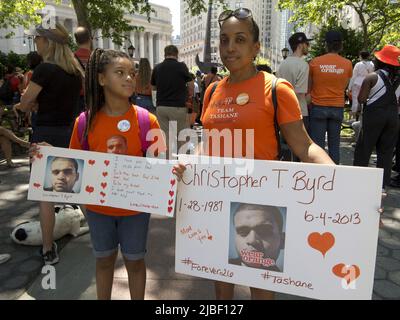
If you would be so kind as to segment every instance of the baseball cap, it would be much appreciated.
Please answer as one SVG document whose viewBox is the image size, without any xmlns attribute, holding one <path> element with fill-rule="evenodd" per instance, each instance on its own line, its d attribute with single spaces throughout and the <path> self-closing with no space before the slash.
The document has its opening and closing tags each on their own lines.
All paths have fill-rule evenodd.
<svg viewBox="0 0 400 320">
<path fill-rule="evenodd" d="M 382 62 L 393 66 L 400 66 L 400 49 L 395 46 L 391 45 L 385 45 L 381 50 L 374 53 L 375 57 Z"/>
<path fill-rule="evenodd" d="M 343 41 L 343 37 L 341 33 L 337 31 L 331 30 L 327 32 L 325 36 L 325 41 L 329 43 L 334 42 L 336 42 Z"/>
<path fill-rule="evenodd" d="M 302 43 L 308 42 L 314 40 L 312 39 L 308 39 L 306 35 L 305 34 L 301 32 L 296 32 L 298 33 L 295 33 L 291 36 L 290 37 L 288 41 L 290 45 L 291 46 L 293 46 Z"/>
</svg>

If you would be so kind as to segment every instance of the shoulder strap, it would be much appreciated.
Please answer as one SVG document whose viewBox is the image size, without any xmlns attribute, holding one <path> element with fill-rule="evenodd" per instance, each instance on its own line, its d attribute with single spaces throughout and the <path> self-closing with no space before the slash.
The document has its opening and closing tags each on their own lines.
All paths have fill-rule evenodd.
<svg viewBox="0 0 400 320">
<path fill-rule="evenodd" d="M 140 134 L 141 148 L 144 155 L 146 154 L 149 144 L 146 138 L 147 134 L 150 129 L 150 120 L 149 113 L 146 109 L 136 106 L 135 106 L 137 113 Z M 78 120 L 78 136 L 83 150 L 89 150 L 88 140 L 83 138 L 86 127 L 86 123 L 87 113 L 86 111 L 80 114 Z"/>
<path fill-rule="evenodd" d="M 278 149 L 278 158 L 280 161 L 281 157 L 281 142 L 279 132 L 280 131 L 277 116 L 278 107 L 277 96 L 277 89 L 276 89 L 278 81 L 278 78 L 274 77 L 272 81 L 272 89 L 271 87 L 272 95 L 272 101 L 274 109 L 274 125 L 276 138 Z"/>
<path fill-rule="evenodd" d="M 370 100 L 376 95 L 384 88 L 386 87 L 386 80 L 385 82 L 386 77 L 384 73 L 382 72 L 381 74 L 380 70 L 377 70 L 376 73 L 378 77 L 378 81 L 379 80 L 379 76 L 381 76 L 382 81 L 384 82 L 383 86 L 380 87 L 372 96 L 367 99 Z"/>
<path fill-rule="evenodd" d="M 80 58 L 75 54 L 77 53 L 74 53 L 75 58 L 76 58 L 83 69 L 84 71 L 86 69 Z"/>
<path fill-rule="evenodd" d="M 140 136 L 141 146 L 142 151 L 144 156 L 146 155 L 147 150 L 149 146 L 149 143 L 146 138 L 147 134 L 150 129 L 150 118 L 148 110 L 145 109 L 141 107 L 135 105 L 136 110 L 138 119 Z"/>
<path fill-rule="evenodd" d="M 78 137 L 81 144 L 82 149 L 85 150 L 89 150 L 89 147 L 87 137 L 85 140 L 84 138 L 84 134 L 86 127 L 86 125 L 87 111 L 80 113 L 78 120 Z"/>
<path fill-rule="evenodd" d="M 219 83 L 219 81 L 218 81 L 214 82 L 214 83 L 209 96 L 209 100 L 210 102 L 211 98 L 213 95 Z"/>
</svg>

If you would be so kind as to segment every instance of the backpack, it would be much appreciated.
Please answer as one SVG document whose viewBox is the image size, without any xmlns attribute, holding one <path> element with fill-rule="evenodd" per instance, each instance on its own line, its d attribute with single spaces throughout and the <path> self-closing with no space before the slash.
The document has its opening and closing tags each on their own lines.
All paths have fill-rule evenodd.
<svg viewBox="0 0 400 320">
<path fill-rule="evenodd" d="M 275 132 L 278 148 L 278 160 L 283 161 L 294 161 L 295 157 L 283 137 L 281 136 L 278 122 L 277 117 L 278 102 L 277 99 L 277 92 L 276 88 L 277 86 L 278 78 L 275 77 L 272 82 L 272 102 L 274 109 L 274 124 Z M 209 96 L 209 102 L 218 85 L 219 81 L 214 82 L 214 83 Z"/>
<path fill-rule="evenodd" d="M 1 100 L 6 104 L 11 104 L 13 99 L 14 93 L 11 86 L 11 82 L 10 79 L 4 79 L 4 81 L 1 87 L 0 88 L 0 100 Z"/>
<path fill-rule="evenodd" d="M 138 106 L 135 106 L 137 113 L 139 127 L 141 146 L 142 151 L 144 156 L 146 156 L 146 153 L 149 146 L 149 142 L 146 139 L 147 134 L 150 129 L 150 119 L 148 110 Z M 80 113 L 78 120 L 78 137 L 82 147 L 82 149 L 88 151 L 89 147 L 87 136 L 84 140 L 84 134 L 86 127 L 87 111 Z"/>
</svg>

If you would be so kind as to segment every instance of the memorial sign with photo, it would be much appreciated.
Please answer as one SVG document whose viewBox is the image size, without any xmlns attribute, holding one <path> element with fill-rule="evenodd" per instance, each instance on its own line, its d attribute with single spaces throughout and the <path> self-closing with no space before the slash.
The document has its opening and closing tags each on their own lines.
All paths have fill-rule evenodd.
<svg viewBox="0 0 400 320">
<path fill-rule="evenodd" d="M 371 299 L 372 295 L 379 225 L 379 209 L 381 201 L 382 169 L 256 160 L 240 160 L 240 164 L 235 163 L 235 159 L 201 157 L 181 155 L 179 160 L 188 166 L 178 187 L 176 235 L 176 271 L 184 274 L 317 299 Z"/>
<path fill-rule="evenodd" d="M 173 165 L 166 160 L 85 151 L 41 146 L 40 151 L 36 156 L 33 163 L 29 186 L 28 199 L 32 200 L 49 201 L 59 203 L 71 203 L 107 206 L 157 214 L 172 217 L 174 213 L 177 183 L 176 176 L 172 173 Z"/>
</svg>

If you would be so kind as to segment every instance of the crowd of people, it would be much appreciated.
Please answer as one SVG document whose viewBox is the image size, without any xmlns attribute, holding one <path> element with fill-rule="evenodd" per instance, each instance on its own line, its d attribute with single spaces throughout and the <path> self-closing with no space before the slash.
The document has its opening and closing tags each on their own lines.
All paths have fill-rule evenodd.
<svg viewBox="0 0 400 320">
<path fill-rule="evenodd" d="M 351 62 L 340 55 L 344 40 L 338 31 L 329 31 L 325 37 L 327 54 L 315 58 L 308 65 L 304 60 L 311 41 L 304 33 L 295 33 L 289 40 L 293 54 L 282 62 L 277 72 L 278 80 L 266 66 L 256 66 L 254 62 L 260 50 L 260 30 L 249 9 L 226 10 L 219 16 L 220 34 L 220 55 L 224 66 L 229 72 L 229 76 L 219 77 L 217 68 L 213 67 L 208 74 L 191 74 L 185 64 L 178 61 L 179 50 L 173 45 L 164 47 L 165 60 L 152 69 L 148 60 L 141 58 L 138 73 L 131 58 L 125 53 L 113 50 L 92 49 L 90 32 L 79 26 L 74 35 L 80 49 L 73 54 L 68 45 L 68 32 L 58 22 L 55 29 L 36 28 L 34 35 L 37 52 L 44 62 L 31 66 L 32 71 L 25 87 L 13 84 L 22 96 L 13 108 L 34 116 L 31 157 L 38 151 L 43 142 L 58 147 L 141 156 L 146 156 L 147 145 L 143 145 L 139 115 L 144 112 L 151 129 L 163 129 L 165 140 L 158 149 L 159 154 L 167 153 L 168 158 L 173 158 L 183 141 L 179 139 L 177 145 L 169 139 L 198 121 L 208 131 L 196 153 L 229 158 L 236 154 L 234 140 L 230 146 L 222 145 L 219 151 L 213 148 L 213 132 L 254 129 L 253 159 L 277 160 L 281 144 L 277 139 L 277 128 L 298 161 L 322 164 L 340 164 L 339 146 L 346 87 L 353 91 L 353 113 L 355 118 L 362 104 L 361 130 L 356 145 L 354 165 L 367 166 L 372 150 L 376 147 L 378 158 L 377 166 L 385 169 L 384 188 L 389 184 L 393 154 L 398 135 L 399 63 L 400 49 L 389 45 L 374 53 L 375 72 L 366 53 L 361 54 L 362 61 L 353 68 Z M 89 226 L 96 266 L 97 295 L 99 299 L 110 299 L 116 258 L 120 247 L 128 274 L 131 299 L 144 299 L 146 280 L 145 253 L 150 214 L 109 207 L 83 206 Z M 45 264 L 56 264 L 59 260 L 56 244 L 53 240 L 54 218 L 54 203 L 40 202 L 40 216 L 43 239 L 41 251 Z M 79 176 L 75 163 L 63 159 L 54 159 L 54 188 L 64 188 L 67 184 L 65 170 L 76 180 Z M 232 299 L 234 295 L 234 284 L 215 281 L 216 299 Z M 250 288 L 252 299 L 272 299 L 275 293 L 257 288 Z M 178 164 L 173 167 L 178 178 L 182 176 L 185 166 Z M 218 117 L 221 108 L 232 110 L 229 117 Z M 26 146 L 7 132 L 0 132 L 6 138 Z M 244 141 L 240 155 L 245 155 L 248 147 Z M 85 124 L 83 134 L 78 128 L 82 118 Z M 264 216 L 259 208 L 252 208 L 257 216 Z M 235 218 L 235 223 L 241 223 L 242 213 Z M 324 151 L 327 134 L 328 153 Z"/>
</svg>

